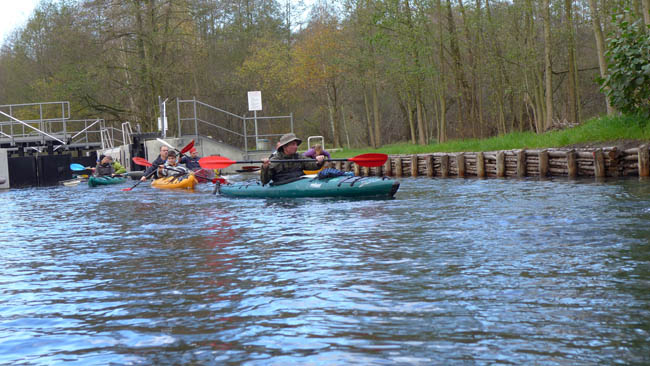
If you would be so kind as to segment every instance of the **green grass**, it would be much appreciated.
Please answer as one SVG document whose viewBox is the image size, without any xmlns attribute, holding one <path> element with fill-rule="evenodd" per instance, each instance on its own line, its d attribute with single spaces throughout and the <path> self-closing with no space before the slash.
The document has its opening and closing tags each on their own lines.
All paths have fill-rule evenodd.
<svg viewBox="0 0 650 366">
<path fill-rule="evenodd" d="M 620 116 L 610 117 L 606 116 L 590 120 L 577 127 L 540 134 L 536 134 L 532 132 L 517 132 L 486 139 L 475 139 L 455 140 L 440 144 L 416 145 L 409 143 L 399 143 L 384 146 L 378 149 L 350 149 L 333 153 L 333 157 L 348 157 L 371 152 L 379 152 L 389 154 L 410 154 L 440 152 L 471 152 L 505 150 L 527 148 L 544 148 L 561 147 L 576 144 L 614 141 L 619 140 L 643 140 L 650 141 L 650 125 L 649 121 L 637 116 Z"/>
</svg>

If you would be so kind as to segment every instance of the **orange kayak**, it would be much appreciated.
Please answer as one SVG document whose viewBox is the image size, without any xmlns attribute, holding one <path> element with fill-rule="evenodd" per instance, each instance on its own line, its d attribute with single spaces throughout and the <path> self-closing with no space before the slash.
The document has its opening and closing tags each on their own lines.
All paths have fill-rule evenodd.
<svg viewBox="0 0 650 366">
<path fill-rule="evenodd" d="M 177 177 L 173 177 L 173 176 L 156 179 L 151 183 L 152 187 L 164 189 L 194 189 L 194 187 L 198 182 L 193 173 Z"/>
</svg>

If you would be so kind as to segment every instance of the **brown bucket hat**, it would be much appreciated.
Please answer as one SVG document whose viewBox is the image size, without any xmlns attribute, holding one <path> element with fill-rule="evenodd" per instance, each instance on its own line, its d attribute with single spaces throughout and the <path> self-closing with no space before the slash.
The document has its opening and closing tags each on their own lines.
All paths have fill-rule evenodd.
<svg viewBox="0 0 650 366">
<path fill-rule="evenodd" d="M 297 138 L 295 134 L 293 133 L 287 133 L 281 137 L 278 143 L 280 146 L 280 148 L 284 146 L 293 141 L 297 141 L 297 144 L 300 145 L 302 141 L 301 139 Z"/>
</svg>

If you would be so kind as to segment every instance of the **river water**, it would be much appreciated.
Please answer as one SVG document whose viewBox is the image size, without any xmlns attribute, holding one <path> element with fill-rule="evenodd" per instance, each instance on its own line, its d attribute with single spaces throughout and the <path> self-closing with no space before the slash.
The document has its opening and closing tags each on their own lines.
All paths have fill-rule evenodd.
<svg viewBox="0 0 650 366">
<path fill-rule="evenodd" d="M 86 185 L 0 191 L 0 365 L 408 365 L 650 365 L 650 181 L 629 180 L 601 181 L 404 178 L 394 200 L 295 199 L 291 200 L 233 199 L 212 195 L 209 184 L 194 192 L 156 190 L 142 185 L 127 193 L 111 186 L 89 189 Z"/>
</svg>

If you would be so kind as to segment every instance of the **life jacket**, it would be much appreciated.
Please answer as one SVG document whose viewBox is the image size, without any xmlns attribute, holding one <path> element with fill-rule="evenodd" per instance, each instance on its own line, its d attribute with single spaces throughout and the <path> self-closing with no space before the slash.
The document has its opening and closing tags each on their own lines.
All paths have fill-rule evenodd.
<svg viewBox="0 0 650 366">
<path fill-rule="evenodd" d="M 114 173 L 114 169 L 111 163 L 107 164 L 98 164 L 96 167 L 95 172 L 95 176 L 99 177 L 104 176 L 109 176 Z"/>
</svg>

